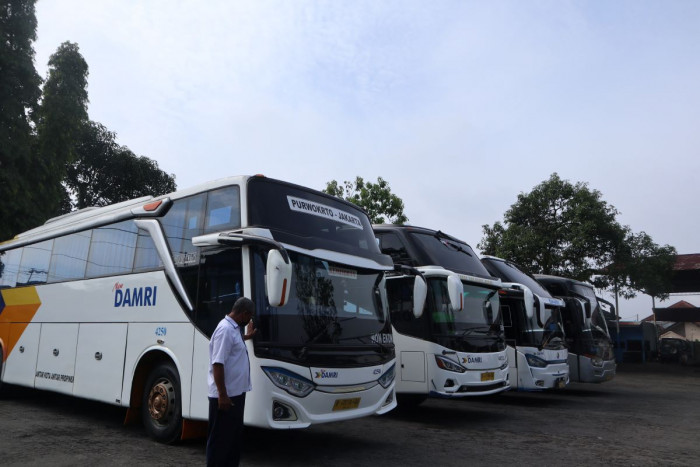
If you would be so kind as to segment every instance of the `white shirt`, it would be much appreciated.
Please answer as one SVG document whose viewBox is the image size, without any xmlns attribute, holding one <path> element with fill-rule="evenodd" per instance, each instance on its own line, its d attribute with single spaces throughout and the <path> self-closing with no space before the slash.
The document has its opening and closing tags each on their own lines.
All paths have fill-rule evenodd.
<svg viewBox="0 0 700 467">
<path fill-rule="evenodd" d="M 241 334 L 239 326 L 234 320 L 227 315 L 220 322 L 212 335 L 209 346 L 208 397 L 213 398 L 218 398 L 218 392 L 213 375 L 213 363 L 221 363 L 224 368 L 225 386 L 229 397 L 234 397 L 251 390 L 250 367 L 247 349 Z"/>
</svg>

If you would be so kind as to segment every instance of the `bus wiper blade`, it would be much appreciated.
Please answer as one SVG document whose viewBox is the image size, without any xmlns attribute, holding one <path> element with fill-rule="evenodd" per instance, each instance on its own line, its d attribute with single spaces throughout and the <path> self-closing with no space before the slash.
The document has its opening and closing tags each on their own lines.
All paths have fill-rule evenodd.
<svg viewBox="0 0 700 467">
<path fill-rule="evenodd" d="M 443 244 L 467 255 L 471 257 L 473 256 L 472 254 L 457 244 L 455 242 L 452 238 L 440 231 L 435 232 L 435 237 L 439 239 L 443 239 L 449 241 L 449 243 L 443 242 Z"/>
</svg>

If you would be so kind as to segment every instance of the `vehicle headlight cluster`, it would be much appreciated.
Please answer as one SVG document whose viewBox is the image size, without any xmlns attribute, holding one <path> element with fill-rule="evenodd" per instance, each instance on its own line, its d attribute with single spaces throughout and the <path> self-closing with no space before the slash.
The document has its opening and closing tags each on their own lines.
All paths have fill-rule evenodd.
<svg viewBox="0 0 700 467">
<path fill-rule="evenodd" d="M 382 387 L 386 388 L 389 387 L 394 380 L 395 376 L 395 365 L 392 365 L 378 380 Z"/>
<path fill-rule="evenodd" d="M 449 371 L 460 373 L 464 373 L 467 369 L 454 361 L 439 355 L 435 355 L 436 363 L 439 368 Z"/>
<path fill-rule="evenodd" d="M 526 354 L 526 358 L 528 363 L 531 367 L 540 368 L 544 368 L 547 366 L 547 362 L 543 359 L 532 354 Z"/>
<path fill-rule="evenodd" d="M 602 367 L 604 362 L 602 358 L 598 356 L 595 356 L 591 358 L 591 362 L 593 366 L 600 367 Z"/>
<path fill-rule="evenodd" d="M 313 391 L 315 387 L 314 383 L 303 377 L 287 370 L 281 368 L 271 367 L 261 367 L 265 373 L 276 386 L 284 390 L 290 394 L 299 397 L 304 397 Z"/>
</svg>

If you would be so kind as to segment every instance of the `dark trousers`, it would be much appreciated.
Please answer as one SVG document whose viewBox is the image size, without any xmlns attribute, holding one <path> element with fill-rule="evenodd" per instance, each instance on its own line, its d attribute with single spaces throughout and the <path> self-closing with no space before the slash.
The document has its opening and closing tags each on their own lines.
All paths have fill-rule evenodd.
<svg viewBox="0 0 700 467">
<path fill-rule="evenodd" d="M 245 399 L 245 393 L 231 398 L 234 405 L 228 411 L 218 410 L 218 398 L 209 398 L 209 418 L 207 448 L 206 447 L 207 466 L 239 466 Z"/>
</svg>

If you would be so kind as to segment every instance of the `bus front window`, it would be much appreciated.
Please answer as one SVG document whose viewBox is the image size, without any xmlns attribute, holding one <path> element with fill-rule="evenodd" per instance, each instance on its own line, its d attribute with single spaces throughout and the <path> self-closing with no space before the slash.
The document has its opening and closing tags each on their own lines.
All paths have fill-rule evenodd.
<svg viewBox="0 0 700 467">
<path fill-rule="evenodd" d="M 256 345 L 256 352 L 268 353 L 276 357 L 300 361 L 306 363 L 312 354 L 318 356 L 326 350 L 338 349 L 338 345 L 345 347 L 377 347 L 377 335 L 390 334 L 390 328 L 381 299 L 380 283 L 383 273 L 333 263 L 290 251 L 290 258 L 293 264 L 292 284 L 288 301 L 283 307 L 270 307 L 264 294 L 264 253 L 259 252 L 255 256 L 256 271 L 255 294 L 258 307 Z M 381 337 L 382 343 L 388 339 Z"/>
</svg>

